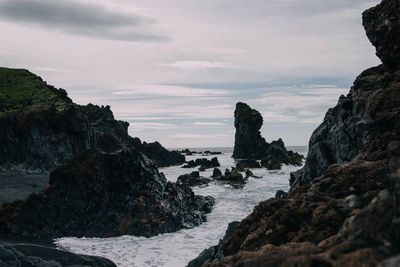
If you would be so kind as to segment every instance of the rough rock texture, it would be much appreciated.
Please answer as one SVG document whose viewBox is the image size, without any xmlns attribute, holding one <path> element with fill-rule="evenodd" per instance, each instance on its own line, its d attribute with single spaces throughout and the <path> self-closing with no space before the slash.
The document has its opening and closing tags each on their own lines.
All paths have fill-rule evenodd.
<svg viewBox="0 0 400 267">
<path fill-rule="evenodd" d="M 260 130 L 263 123 L 263 119 L 260 113 L 256 110 L 251 108 L 245 103 L 238 102 L 236 105 L 235 114 L 235 126 L 236 130 L 235 137 L 235 142 L 233 154 L 233 158 L 238 159 L 254 160 L 261 159 L 265 162 L 264 165 L 267 166 L 277 165 L 284 164 L 301 165 L 302 163 L 303 156 L 297 153 L 291 151 L 287 151 L 282 140 L 280 139 L 269 144 L 265 140 L 261 135 Z"/>
<path fill-rule="evenodd" d="M 48 85 L 39 77 L 25 70 L 0 68 L 0 168 L 37 171 L 48 171 L 87 150 L 94 148 L 109 152 L 118 150 L 124 146 L 128 147 L 135 146 L 160 166 L 182 164 L 186 159 L 177 152 L 169 152 L 158 143 L 144 144 L 137 138 L 133 138 L 128 135 L 128 123 L 115 120 L 109 106 L 101 107 L 90 104 L 85 106 L 73 104 L 63 89 L 57 89 Z"/>
<path fill-rule="evenodd" d="M 339 122 L 330 124 L 332 128 L 326 128 L 326 136 L 314 135 L 312 139 L 318 136 L 323 144 L 325 138 L 330 138 L 329 132 L 336 129 L 339 136 L 349 127 L 354 130 L 348 133 L 352 151 L 359 150 L 348 162 L 332 164 L 319 176 L 307 182 L 297 184 L 285 199 L 272 198 L 259 204 L 249 216 L 242 220 L 230 238 L 222 243 L 223 259 L 216 258 L 208 260 L 203 266 L 377 266 L 380 262 L 384 266 L 394 266 L 399 263 L 400 249 L 400 116 L 400 73 L 398 65 L 385 56 L 391 54 L 389 50 L 393 50 L 393 58 L 396 58 L 400 35 L 399 24 L 393 23 L 388 26 L 385 18 L 389 17 L 391 21 L 399 21 L 400 11 L 398 0 L 383 0 L 380 5 L 364 13 L 363 21 L 372 43 L 382 45 L 377 50 L 383 61 L 383 65 L 364 71 L 356 80 L 348 97 L 340 99 L 335 116 L 327 115 L 332 121 L 335 117 Z M 347 151 L 341 147 L 332 147 L 331 156 L 338 151 Z M 361 133 L 361 146 L 356 146 L 357 135 Z M 355 122 L 353 127 L 343 123 Z M 385 43 L 375 39 L 374 35 L 376 39 L 385 38 Z M 357 116 L 354 120 L 350 116 Z"/>
<path fill-rule="evenodd" d="M 4 205 L 0 210 L 0 235 L 5 236 L 25 237 L 37 239 L 48 239 L 65 236 L 103 237 L 130 234 L 144 236 L 150 236 L 196 226 L 206 220 L 205 214 L 211 211 L 214 201 L 211 197 L 196 196 L 189 187 L 168 182 L 165 178 L 149 160 L 135 149 L 124 149 L 117 152 L 107 153 L 96 150 L 90 150 L 75 158 L 69 163 L 54 170 L 50 176 L 50 186 L 39 194 L 33 194 L 25 201 L 17 201 L 11 204 Z"/>
<path fill-rule="evenodd" d="M 144 142 L 140 144 L 140 140 L 138 144 L 134 145 L 137 149 L 146 155 L 157 164 L 158 167 L 164 167 L 176 165 L 180 165 L 186 162 L 185 158 L 186 157 L 177 151 L 172 151 L 168 150 L 162 146 L 159 142 L 155 142 L 149 143 Z"/>
<path fill-rule="evenodd" d="M 235 137 L 235 142 L 233 154 L 233 158 L 244 159 L 250 158 L 253 159 L 259 159 L 264 157 L 266 149 L 268 148 L 268 145 L 264 138 L 261 135 L 260 130 L 263 123 L 263 119 L 260 113 L 256 110 L 251 108 L 246 104 L 241 102 L 237 102 L 234 114 L 235 118 L 235 126 L 236 130 Z"/>
<path fill-rule="evenodd" d="M 382 61 L 384 65 L 364 71 L 356 80 L 350 92 L 347 96 L 341 96 L 336 106 L 328 111 L 323 122 L 314 132 L 309 142 L 309 150 L 304 168 L 296 172 L 291 174 L 291 188 L 303 184 L 308 183 L 314 178 L 322 175 L 331 164 L 348 162 L 354 158 L 364 147 L 374 133 L 369 126 L 370 119 L 374 119 L 374 113 L 365 111 L 375 106 L 381 104 L 377 102 L 377 98 L 388 85 L 386 83 L 394 81 L 398 67 L 400 63 L 400 48 L 399 44 L 400 26 L 400 4 L 398 1 L 384 0 L 379 6 L 366 10 L 363 14 L 363 22 L 368 38 L 376 48 L 376 54 Z"/>
<path fill-rule="evenodd" d="M 202 251 L 199 255 L 199 256 L 194 259 L 188 263 L 187 267 L 201 267 L 206 260 L 217 259 L 222 259 L 224 256 L 222 249 L 222 245 L 227 239 L 231 237 L 232 234 L 236 228 L 239 224 L 238 220 L 237 221 L 230 222 L 223 238 L 219 240 L 219 244 L 215 246 L 211 246 L 211 247 Z"/>
<path fill-rule="evenodd" d="M 4 244 L 0 244 L 0 266 L 20 266 L 43 267 L 75 267 L 82 266 L 105 267 L 116 267 L 116 265 L 109 260 L 104 258 L 92 256 L 81 255 L 45 246 L 28 244 Z"/>
</svg>

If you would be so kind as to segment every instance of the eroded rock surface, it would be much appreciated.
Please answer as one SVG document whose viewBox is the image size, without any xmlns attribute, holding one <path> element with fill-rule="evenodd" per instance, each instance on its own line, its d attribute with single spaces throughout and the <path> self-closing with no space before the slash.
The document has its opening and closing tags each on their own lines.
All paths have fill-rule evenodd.
<svg viewBox="0 0 400 267">
<path fill-rule="evenodd" d="M 71 162 L 56 169 L 50 174 L 50 186 L 41 193 L 33 194 L 25 201 L 20 201 L 4 205 L 0 210 L 0 235 L 7 236 L 27 237 L 37 239 L 48 239 L 65 236 L 107 237 L 129 234 L 144 236 L 150 236 L 196 226 L 206 220 L 206 213 L 210 212 L 215 201 L 210 197 L 196 196 L 188 186 L 169 182 L 165 178 L 149 160 L 139 152 L 132 148 L 110 153 L 94 150 L 90 150 L 75 158 Z"/>
</svg>

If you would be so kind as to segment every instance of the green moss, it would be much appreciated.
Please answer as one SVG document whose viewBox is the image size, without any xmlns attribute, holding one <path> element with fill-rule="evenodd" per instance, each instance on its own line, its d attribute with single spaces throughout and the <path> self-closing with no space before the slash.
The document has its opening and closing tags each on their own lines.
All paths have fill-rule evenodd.
<svg viewBox="0 0 400 267">
<path fill-rule="evenodd" d="M 58 90 L 52 86 L 47 85 L 40 77 L 33 74 L 27 70 L 21 69 L 0 68 L 0 112 L 6 112 L 18 110 L 25 108 L 28 106 L 41 105 L 45 104 L 54 105 L 57 107 L 61 107 L 72 102 L 67 96 L 66 92 L 62 89 Z"/>
</svg>

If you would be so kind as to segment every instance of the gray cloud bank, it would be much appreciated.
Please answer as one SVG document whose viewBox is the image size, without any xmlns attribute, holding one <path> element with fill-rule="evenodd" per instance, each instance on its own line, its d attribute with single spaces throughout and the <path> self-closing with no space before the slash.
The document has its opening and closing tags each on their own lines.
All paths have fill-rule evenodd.
<svg viewBox="0 0 400 267">
<path fill-rule="evenodd" d="M 92 3 L 84 2 L 60 0 L 4 0 L 0 2 L 0 19 L 13 22 L 38 25 L 43 28 L 57 30 L 66 33 L 96 38 L 118 40 L 134 42 L 163 42 L 169 39 L 157 33 L 152 33 L 151 27 L 155 22 L 154 20 L 141 14 L 131 13 L 116 9 L 111 9 L 101 5 Z"/>
</svg>

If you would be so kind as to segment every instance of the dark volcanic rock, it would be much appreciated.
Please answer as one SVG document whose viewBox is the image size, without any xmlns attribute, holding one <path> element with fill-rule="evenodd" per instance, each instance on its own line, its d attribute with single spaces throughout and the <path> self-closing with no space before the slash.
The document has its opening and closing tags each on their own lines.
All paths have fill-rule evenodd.
<svg viewBox="0 0 400 267">
<path fill-rule="evenodd" d="M 398 1 L 386 0 L 379 5 L 373 8 L 366 10 L 363 14 L 363 24 L 369 39 L 376 49 L 376 54 L 382 61 L 385 66 L 395 69 L 400 65 L 400 50 L 398 37 L 400 32 L 400 19 L 399 15 L 400 11 L 400 4 Z"/>
<path fill-rule="evenodd" d="M 50 176 L 50 186 L 41 193 L 32 195 L 24 202 L 20 201 L 5 205 L 0 210 L 0 233 L 4 236 L 15 236 L 39 239 L 48 239 L 64 236 L 104 237 L 129 234 L 145 236 L 150 236 L 196 226 L 206 220 L 205 213 L 210 212 L 214 201 L 211 197 L 195 196 L 189 187 L 168 182 L 165 178 L 147 158 L 134 149 L 124 149 L 113 153 L 107 153 L 95 150 L 90 150 L 75 158 L 69 163 L 54 170 Z"/>
<path fill-rule="evenodd" d="M 199 172 L 198 171 L 194 171 L 193 173 L 187 174 L 182 175 L 177 178 L 177 183 L 180 184 L 185 184 L 189 186 L 194 186 L 205 185 L 212 181 L 211 180 L 211 179 L 204 177 L 200 176 Z"/>
<path fill-rule="evenodd" d="M 259 159 L 263 157 L 268 146 L 267 142 L 265 140 L 261 135 L 260 130 L 263 123 L 263 119 L 260 113 L 256 110 L 251 108 L 246 104 L 239 101 L 236 105 L 235 114 L 234 112 L 235 120 L 235 126 L 236 130 L 235 137 L 235 142 L 233 154 L 233 158 L 242 159 Z"/>
<path fill-rule="evenodd" d="M 168 150 L 165 148 L 158 142 L 148 143 L 144 142 L 140 145 L 136 145 L 135 147 L 140 151 L 146 155 L 156 163 L 158 167 L 163 167 L 176 165 L 180 165 L 186 162 L 185 158 L 186 157 L 177 151 L 172 151 Z"/>
<path fill-rule="evenodd" d="M 310 145 L 311 155 L 320 155 L 311 158 L 314 162 L 321 161 L 330 164 L 313 179 L 292 181 L 292 185 L 296 185 L 285 199 L 273 198 L 260 203 L 248 217 L 241 221 L 231 236 L 221 246 L 225 258 L 214 257 L 205 262 L 203 266 L 380 266 L 394 266 L 399 263 L 400 249 L 400 204 L 400 72 L 393 67 L 393 63 L 385 56 L 391 49 L 396 57 L 398 46 L 389 40 L 400 43 L 400 31 L 389 26 L 391 21 L 399 21 L 398 0 L 383 0 L 381 4 L 365 13 L 363 18 L 369 37 L 375 45 L 384 46 L 377 49 L 383 61 L 384 65 L 364 71 L 356 80 L 348 96 L 340 98 L 338 106 L 328 112 L 323 124 L 314 132 Z M 348 147 L 341 146 L 340 142 L 332 140 L 335 133 Z M 344 161 L 335 164 L 328 156 L 334 156 Z M 329 143 L 328 149 L 319 147 Z M 313 168 L 308 158 L 308 168 Z M 384 20 L 389 15 L 388 21 Z"/>
<path fill-rule="evenodd" d="M 212 176 L 213 178 L 217 178 L 222 176 L 222 171 L 218 168 L 214 168 Z"/>
<path fill-rule="evenodd" d="M 40 245 L 22 244 L 0 244 L 0 266 L 20 266 L 43 267 L 62 267 L 60 266 L 69 267 L 87 266 L 100 267 L 117 267 L 114 263 L 107 259 L 99 257 L 76 254 L 61 250 Z"/>
<path fill-rule="evenodd" d="M 218 161 L 217 157 L 215 157 L 210 160 L 209 160 L 206 158 L 199 158 L 195 160 L 192 160 L 188 161 L 186 165 L 182 166 L 182 168 L 193 168 L 199 166 L 200 166 L 201 169 L 206 169 L 210 168 L 219 167 L 220 165 Z"/>
<path fill-rule="evenodd" d="M 187 267 L 201 267 L 207 260 L 218 259 L 222 259 L 224 255 L 223 253 L 222 246 L 223 242 L 230 238 L 232 234 L 236 228 L 239 224 L 238 220 L 233 222 L 229 223 L 228 227 L 223 238 L 224 239 L 220 239 L 219 244 L 211 247 L 202 251 L 199 255 L 199 256 L 194 259 L 188 263 Z"/>
<path fill-rule="evenodd" d="M 257 159 L 262 159 L 265 166 L 276 168 L 279 164 L 279 170 L 281 164 L 301 165 L 302 163 L 303 156 L 297 153 L 291 151 L 287 151 L 281 138 L 269 144 L 265 140 L 261 135 L 260 130 L 263 123 L 263 119 L 260 113 L 254 109 L 252 109 L 246 104 L 240 102 L 236 104 L 235 115 L 235 126 L 236 130 L 235 137 L 235 144 L 232 158 L 241 160 L 240 164 L 244 167 L 256 168 L 261 166 L 257 163 L 254 167 L 244 162 L 256 162 Z"/>
</svg>

